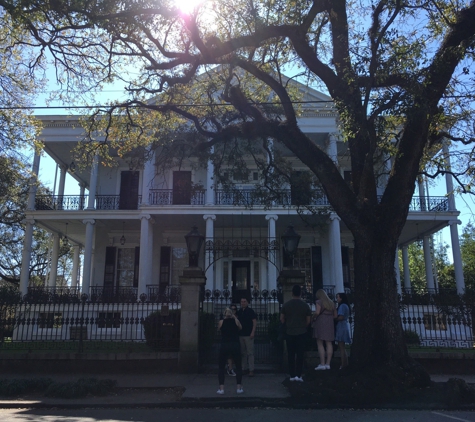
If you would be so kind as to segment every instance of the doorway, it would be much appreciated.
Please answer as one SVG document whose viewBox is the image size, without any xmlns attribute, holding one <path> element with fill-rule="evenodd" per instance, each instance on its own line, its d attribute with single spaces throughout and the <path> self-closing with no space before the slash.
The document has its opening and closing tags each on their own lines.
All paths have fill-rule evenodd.
<svg viewBox="0 0 475 422">
<path fill-rule="evenodd" d="M 242 297 L 246 297 L 249 302 L 251 301 L 251 285 L 250 274 L 251 276 L 250 267 L 250 261 L 232 261 L 232 297 L 234 303 L 239 303 Z"/>
</svg>

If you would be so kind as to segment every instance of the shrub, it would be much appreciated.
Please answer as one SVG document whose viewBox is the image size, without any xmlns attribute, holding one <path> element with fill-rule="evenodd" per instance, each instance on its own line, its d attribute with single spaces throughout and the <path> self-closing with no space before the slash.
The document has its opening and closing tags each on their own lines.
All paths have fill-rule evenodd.
<svg viewBox="0 0 475 422">
<path fill-rule="evenodd" d="M 53 383 L 52 379 L 48 378 L 39 378 L 35 379 L 6 379 L 0 380 L 0 395 L 5 396 L 14 396 L 22 394 L 29 392 L 39 391 L 43 391 L 49 387 Z"/>
<path fill-rule="evenodd" d="M 404 331 L 404 336 L 406 344 L 415 345 L 419 345 L 420 343 L 420 338 L 417 332 L 411 330 L 408 330 Z"/>
<path fill-rule="evenodd" d="M 170 310 L 166 315 L 162 315 L 160 310 L 150 314 L 144 319 L 143 326 L 145 339 L 148 346 L 154 350 L 160 350 L 164 348 L 170 349 L 172 344 L 178 348 L 180 332 L 180 310 Z"/>
<path fill-rule="evenodd" d="M 216 334 L 215 319 L 215 315 L 212 313 L 201 312 L 199 321 L 200 325 L 200 336 L 199 341 L 201 350 L 209 350 L 213 346 L 215 339 Z"/>
<path fill-rule="evenodd" d="M 116 381 L 108 379 L 102 380 L 98 380 L 94 378 L 90 378 L 88 379 L 80 379 L 75 382 L 57 383 L 53 383 L 46 389 L 45 395 L 50 397 L 67 398 L 77 398 L 84 397 L 88 395 L 96 395 L 103 396 L 111 393 L 116 385 Z"/>
</svg>

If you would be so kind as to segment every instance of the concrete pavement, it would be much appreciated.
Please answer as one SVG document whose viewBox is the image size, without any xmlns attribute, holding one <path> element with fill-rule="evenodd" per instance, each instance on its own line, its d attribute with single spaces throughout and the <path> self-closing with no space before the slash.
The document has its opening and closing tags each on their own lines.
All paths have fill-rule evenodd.
<svg viewBox="0 0 475 422">
<path fill-rule="evenodd" d="M 263 372 L 256 371 L 255 377 L 243 376 L 243 382 L 244 394 L 237 395 L 236 390 L 236 378 L 226 376 L 225 383 L 225 395 L 215 394 L 218 388 L 217 369 L 209 368 L 205 373 L 193 374 L 174 374 L 133 373 L 97 374 L 87 373 L 16 375 L 18 374 L 2 374 L 1 379 L 12 379 L 42 377 L 52 378 L 55 382 L 74 382 L 81 378 L 112 379 L 117 381 L 117 388 L 115 393 L 101 397 L 87 397 L 79 399 L 63 399 L 30 394 L 14 398 L 3 398 L 0 402 L 0 408 L 39 407 L 65 407 L 69 408 L 92 407 L 192 407 L 229 406 L 249 407 L 254 406 L 284 406 L 289 403 L 290 395 L 288 390 L 282 383 L 286 378 L 288 374 Z M 438 374 L 430 376 L 434 382 L 444 382 L 451 378 L 463 378 L 467 383 L 475 384 L 475 375 L 470 374 L 462 375 Z"/>
</svg>

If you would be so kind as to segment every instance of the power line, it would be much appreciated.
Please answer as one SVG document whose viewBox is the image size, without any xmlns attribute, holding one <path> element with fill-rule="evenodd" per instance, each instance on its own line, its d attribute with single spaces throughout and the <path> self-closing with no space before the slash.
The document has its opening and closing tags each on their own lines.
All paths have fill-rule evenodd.
<svg viewBox="0 0 475 422">
<path fill-rule="evenodd" d="M 120 105 L 95 105 L 73 106 L 33 106 L 29 107 L 25 106 L 18 106 L 0 107 L 0 110 L 31 110 L 54 109 L 84 109 L 107 108 L 115 107 L 118 108 L 124 108 L 127 106 L 118 104 Z M 307 104 L 330 103 L 334 102 L 331 100 L 316 100 L 312 101 L 301 101 L 279 102 L 270 102 L 248 103 L 250 105 L 272 105 L 295 104 Z M 165 106 L 202 108 L 203 107 L 232 107 L 231 104 L 178 104 L 169 103 L 171 104 L 153 104 L 153 106 Z M 130 108 L 141 108 L 144 106 L 138 105 L 129 105 Z"/>
</svg>

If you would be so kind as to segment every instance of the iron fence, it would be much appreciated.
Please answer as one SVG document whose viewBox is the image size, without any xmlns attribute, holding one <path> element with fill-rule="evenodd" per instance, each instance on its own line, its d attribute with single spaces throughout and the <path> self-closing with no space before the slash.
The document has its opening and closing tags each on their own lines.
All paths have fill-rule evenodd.
<svg viewBox="0 0 475 422">
<path fill-rule="evenodd" d="M 50 299 L 27 297 L 20 300 L 0 303 L 0 351 L 17 350 L 73 350 L 79 353 L 88 350 L 100 351 L 105 350 L 150 352 L 155 350 L 164 351 L 179 351 L 181 305 L 179 301 L 155 302 L 139 301 L 123 303 L 109 303 L 88 301 L 87 295 L 83 295 L 80 300 L 72 302 L 51 301 Z"/>
</svg>

